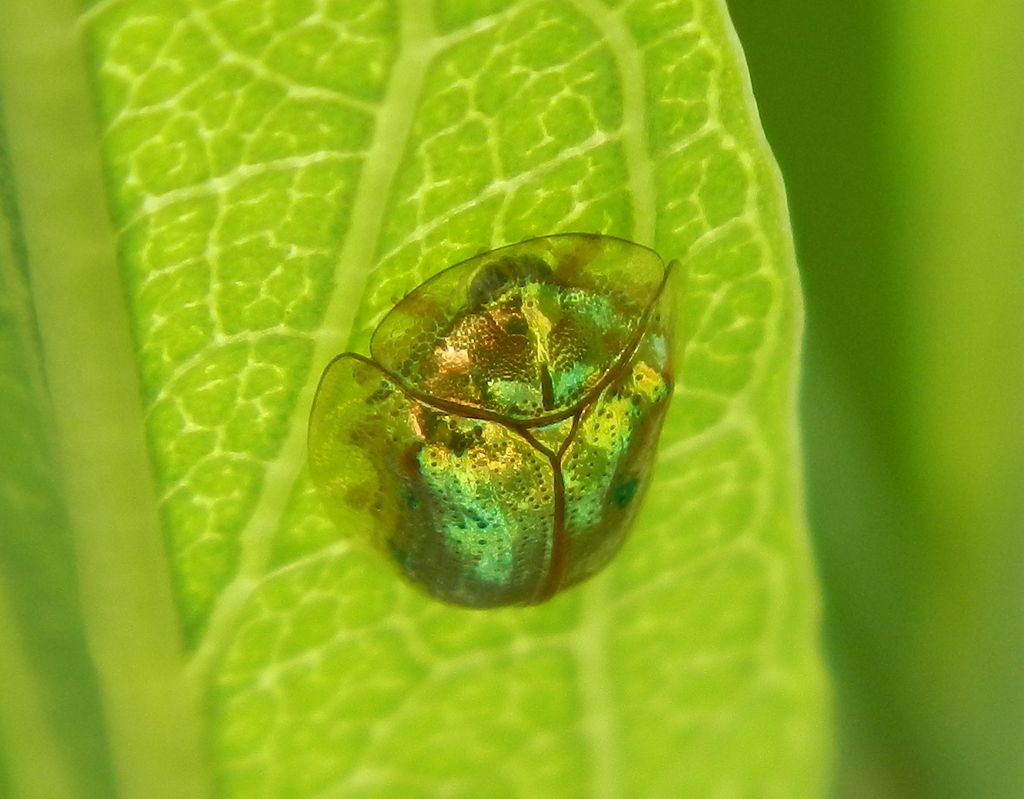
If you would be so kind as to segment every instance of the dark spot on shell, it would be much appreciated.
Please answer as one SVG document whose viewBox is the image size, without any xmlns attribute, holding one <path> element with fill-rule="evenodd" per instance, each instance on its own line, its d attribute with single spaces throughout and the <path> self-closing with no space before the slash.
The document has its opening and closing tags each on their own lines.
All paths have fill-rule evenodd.
<svg viewBox="0 0 1024 799">
<path fill-rule="evenodd" d="M 612 501 L 620 509 L 625 508 L 633 499 L 636 495 L 639 487 L 639 480 L 634 477 L 620 484 L 613 489 L 612 494 Z"/>
<path fill-rule="evenodd" d="M 529 326 L 525 319 L 518 317 L 514 317 L 505 324 L 505 332 L 511 335 L 527 335 L 529 331 Z"/>
<path fill-rule="evenodd" d="M 497 260 L 480 269 L 468 290 L 468 305 L 471 310 L 478 310 L 500 296 L 510 285 L 522 285 L 527 282 L 544 281 L 553 273 L 551 267 L 539 258 L 527 255 L 520 255 L 515 257 L 508 257 Z"/>
</svg>

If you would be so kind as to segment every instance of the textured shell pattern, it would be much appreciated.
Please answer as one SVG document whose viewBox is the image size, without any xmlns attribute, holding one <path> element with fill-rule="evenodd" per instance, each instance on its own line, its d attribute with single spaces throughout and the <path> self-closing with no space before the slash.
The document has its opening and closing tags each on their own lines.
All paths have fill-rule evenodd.
<svg viewBox="0 0 1024 799">
<path fill-rule="evenodd" d="M 667 269 L 654 251 L 615 237 L 587 234 L 561 234 L 532 239 L 485 253 L 441 271 L 408 294 L 381 320 L 370 341 L 371 358 L 349 353 L 334 358 L 321 377 L 310 418 L 309 461 L 312 477 L 329 515 L 346 533 L 369 540 L 411 582 L 443 602 L 476 608 L 539 603 L 597 573 L 619 552 L 639 507 L 655 460 L 658 439 L 673 387 L 671 364 L 672 318 Z"/>
</svg>

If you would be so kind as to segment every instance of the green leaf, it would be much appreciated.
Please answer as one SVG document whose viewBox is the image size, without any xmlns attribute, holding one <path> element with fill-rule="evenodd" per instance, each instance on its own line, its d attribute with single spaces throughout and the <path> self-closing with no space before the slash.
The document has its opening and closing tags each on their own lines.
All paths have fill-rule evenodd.
<svg viewBox="0 0 1024 799">
<path fill-rule="evenodd" d="M 97 797 L 110 794 L 113 784 L 95 673 L 88 656 L 85 632 L 77 596 L 78 586 L 69 521 L 56 475 L 53 441 L 48 428 L 48 407 L 30 295 L 29 263 L 8 160 L 8 148 L 0 124 L 0 686 L 0 796 Z"/>
<path fill-rule="evenodd" d="M 448 0 L 301 2 L 130 0 L 95 3 L 78 20 L 64 4 L 8 0 L 0 11 L 0 63 L 12 168 L 3 185 L 18 212 L 9 240 L 25 242 L 23 259 L 42 346 L 26 356 L 44 376 L 32 407 L 10 412 L 53 431 L 57 455 L 46 463 L 51 487 L 60 485 L 75 546 L 53 556 L 82 583 L 81 600 L 63 608 L 94 656 L 76 672 L 101 707 L 89 724 L 104 743 L 79 771 L 110 763 L 122 797 L 537 797 L 820 796 L 828 752 L 827 699 L 818 647 L 818 605 L 804 522 L 794 416 L 801 306 L 781 182 L 762 137 L 736 43 L 720 3 Z M 563 231 L 604 232 L 638 241 L 682 262 L 678 299 L 685 346 L 654 485 L 629 545 L 604 575 L 538 608 L 476 612 L 440 606 L 398 582 L 387 566 L 327 521 L 304 468 L 306 419 L 319 372 L 338 351 L 364 350 L 375 323 L 404 293 L 448 264 L 495 246 Z M 6 775 L 19 773 L 29 740 L 0 707 Z M 9 602 L 0 619 L 30 645 L 27 610 Z M 47 692 L 44 666 L 22 657 L 19 672 Z M 71 758 L 51 745 L 47 758 L 64 766 Z M 76 50 L 71 30 L 83 33 L 87 59 Z M 44 737 L 60 727 L 35 713 Z M 40 539 L 37 559 L 54 552 Z"/>
</svg>

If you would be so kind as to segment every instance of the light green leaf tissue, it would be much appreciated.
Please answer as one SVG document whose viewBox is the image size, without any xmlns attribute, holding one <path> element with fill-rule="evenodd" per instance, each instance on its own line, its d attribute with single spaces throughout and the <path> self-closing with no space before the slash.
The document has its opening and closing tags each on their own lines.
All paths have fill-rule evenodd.
<svg viewBox="0 0 1024 799">
<path fill-rule="evenodd" d="M 1 377 L 31 388 L 2 398 L 0 511 L 36 564 L 52 559 L 67 575 L 53 613 L 71 637 L 75 656 L 56 677 L 21 574 L 9 547 L 0 546 L 0 632 L 9 642 L 0 670 L 30 687 L 38 702 L 0 700 L 0 788 L 12 796 L 247 799 L 801 797 L 824 796 L 829 753 L 828 698 L 818 639 L 818 597 L 804 521 L 795 403 L 801 321 L 799 288 L 781 181 L 761 133 L 739 50 L 723 4 L 709 0 L 106 0 L 84 5 L 6 0 L 0 14 L 0 93 L 6 144 L 0 178 L 6 222 L 0 264 L 4 359 Z M 320 373 L 334 354 L 365 350 L 374 325 L 406 292 L 453 262 L 529 237 L 570 231 L 607 233 L 641 243 L 682 264 L 676 299 L 680 328 L 676 394 L 664 429 L 655 479 L 629 542 L 605 573 L 539 607 L 483 612 L 446 607 L 419 594 L 325 516 L 304 465 L 308 411 Z M 60 534 L 49 535 L 11 500 L 29 490 L 50 493 Z M 26 435 L 47 440 L 38 464 L 22 468 L 9 442 Z M 73 684 L 81 705 L 73 716 L 50 708 L 58 683 Z M 31 792 L 33 762 L 63 775 L 50 790 Z"/>
</svg>

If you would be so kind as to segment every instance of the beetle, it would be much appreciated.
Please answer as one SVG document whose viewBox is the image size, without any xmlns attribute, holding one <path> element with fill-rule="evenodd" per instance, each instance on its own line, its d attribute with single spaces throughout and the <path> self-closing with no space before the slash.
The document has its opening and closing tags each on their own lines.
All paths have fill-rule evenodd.
<svg viewBox="0 0 1024 799">
<path fill-rule="evenodd" d="M 613 236 L 567 232 L 535 238 L 486 252 L 444 269 L 414 289 L 383 317 L 371 336 L 370 357 L 345 352 L 330 362 L 320 379 L 310 415 L 308 453 L 311 476 L 328 513 L 340 528 L 369 541 L 407 580 L 443 602 L 473 608 L 537 604 L 599 572 L 622 547 L 642 499 L 655 460 L 658 438 L 673 391 L 671 297 L 666 288 L 671 270 L 653 250 Z"/>
</svg>

